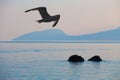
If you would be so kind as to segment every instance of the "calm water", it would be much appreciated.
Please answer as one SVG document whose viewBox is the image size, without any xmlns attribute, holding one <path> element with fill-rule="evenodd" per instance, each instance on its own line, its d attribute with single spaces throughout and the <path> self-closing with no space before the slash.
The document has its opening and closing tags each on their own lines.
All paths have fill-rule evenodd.
<svg viewBox="0 0 120 80">
<path fill-rule="evenodd" d="M 0 80 L 120 80 L 120 43 L 0 43 Z M 67 60 L 69 56 L 74 55 L 72 54 L 77 54 L 82 56 L 86 61 L 81 63 L 69 63 Z M 104 61 L 103 61 L 99 63 L 91 62 L 87 61 L 89 58 L 93 56 L 94 55 L 100 55 Z"/>
</svg>

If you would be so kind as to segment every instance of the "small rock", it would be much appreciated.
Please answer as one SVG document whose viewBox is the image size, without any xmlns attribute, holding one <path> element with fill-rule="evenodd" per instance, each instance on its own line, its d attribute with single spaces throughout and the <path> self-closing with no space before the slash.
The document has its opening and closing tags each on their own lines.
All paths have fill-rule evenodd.
<svg viewBox="0 0 120 80">
<path fill-rule="evenodd" d="M 69 57 L 68 61 L 73 62 L 83 62 L 84 60 L 85 59 L 80 56 L 76 55 L 73 55 Z"/>
<path fill-rule="evenodd" d="M 87 60 L 90 61 L 92 61 L 99 62 L 103 60 L 99 57 L 101 56 L 96 55 Z"/>
</svg>

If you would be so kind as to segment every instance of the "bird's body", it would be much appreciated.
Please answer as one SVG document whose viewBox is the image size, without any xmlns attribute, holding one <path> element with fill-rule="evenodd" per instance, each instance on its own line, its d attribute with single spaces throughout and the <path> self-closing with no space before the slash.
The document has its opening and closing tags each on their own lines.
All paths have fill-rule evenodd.
<svg viewBox="0 0 120 80">
<path fill-rule="evenodd" d="M 37 7 L 39 8 L 35 8 L 24 11 L 27 12 L 37 10 L 38 10 L 40 14 L 43 19 L 39 20 L 36 21 L 40 23 L 43 22 L 49 22 L 54 21 L 55 23 L 53 25 L 54 28 L 58 22 L 60 18 L 60 15 L 56 15 L 52 16 L 48 14 L 46 7 Z"/>
</svg>

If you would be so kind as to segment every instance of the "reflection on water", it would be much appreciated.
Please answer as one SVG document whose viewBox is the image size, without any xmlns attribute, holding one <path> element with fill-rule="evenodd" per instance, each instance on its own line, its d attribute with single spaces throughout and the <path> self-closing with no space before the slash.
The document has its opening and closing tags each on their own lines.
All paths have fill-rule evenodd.
<svg viewBox="0 0 120 80">
<path fill-rule="evenodd" d="M 77 43 L 32 43 L 23 44 L 21 43 L 0 43 L 0 80 L 119 80 L 120 72 L 120 44 L 106 43 L 108 44 L 102 43 Z M 82 56 L 85 60 L 84 62 L 72 63 L 67 61 L 68 57 L 74 54 L 77 54 Z M 93 56 L 94 55 L 99 55 L 102 57 L 103 61 L 98 63 L 97 62 L 93 62 L 87 61 L 89 58 Z"/>
<path fill-rule="evenodd" d="M 70 65 L 69 70 L 72 75 L 71 74 L 72 79 L 76 78 L 76 76 L 78 80 L 80 79 L 85 80 L 90 80 L 88 79 L 93 80 L 119 80 L 120 72 L 119 73 L 120 69 L 120 65 L 118 67 L 118 65 L 120 62 L 115 65 L 114 66 L 114 62 L 110 61 L 112 63 L 110 64 L 109 65 L 109 61 L 104 61 L 97 63 L 99 62 L 91 62 L 87 61 L 89 62 L 75 63 L 70 63 Z"/>
</svg>

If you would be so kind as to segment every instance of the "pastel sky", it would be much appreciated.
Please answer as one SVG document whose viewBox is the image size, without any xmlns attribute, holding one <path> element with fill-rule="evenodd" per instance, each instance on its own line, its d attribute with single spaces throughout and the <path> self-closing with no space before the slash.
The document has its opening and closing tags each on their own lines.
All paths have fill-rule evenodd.
<svg viewBox="0 0 120 80">
<path fill-rule="evenodd" d="M 56 27 L 55 28 L 63 30 L 66 34 L 71 35 L 81 35 L 85 34 L 94 33 L 101 31 L 113 29 L 119 27 L 120 27 L 120 0 L 0 0 L 0 40 L 11 40 L 14 38 L 27 33 L 37 31 L 41 31 L 47 29 L 52 29 L 52 26 L 53 22 L 49 23 L 43 23 L 39 24 L 35 21 L 41 19 L 41 18 L 37 11 L 30 12 L 28 13 L 24 13 L 25 10 L 37 7 L 43 6 L 47 7 L 49 14 L 53 15 L 60 14 L 61 16 L 60 20 Z"/>
</svg>

